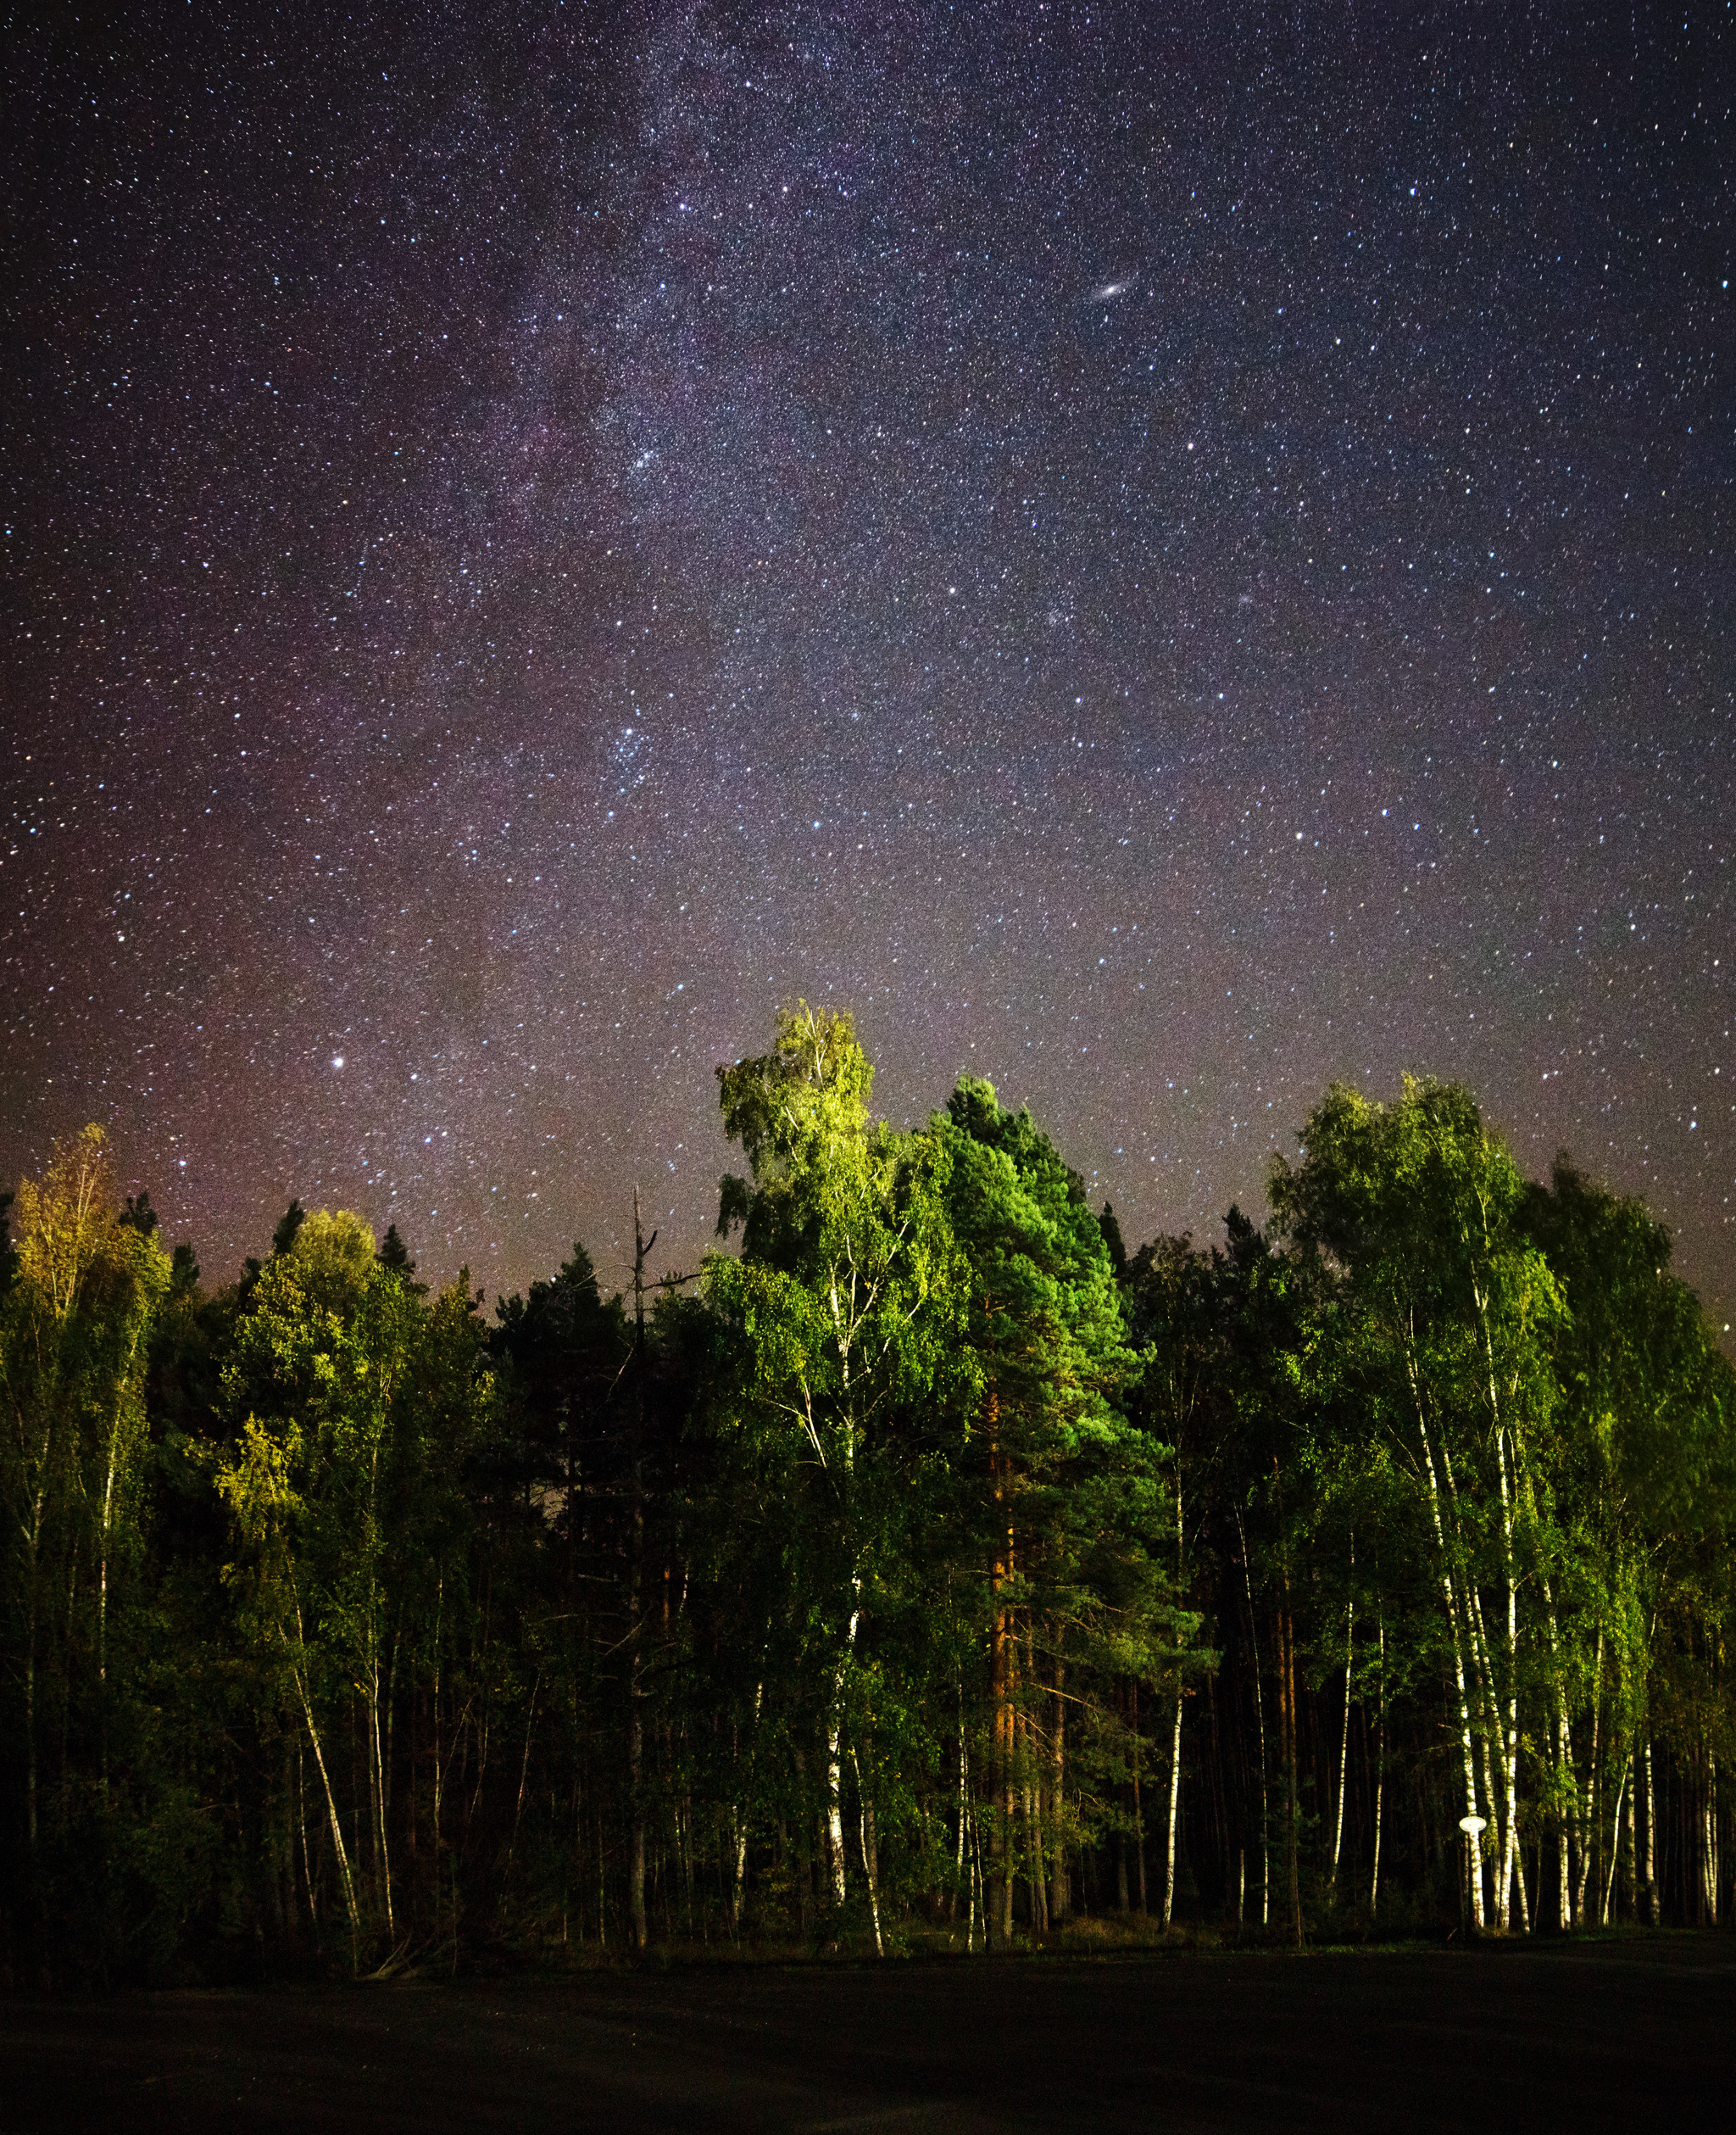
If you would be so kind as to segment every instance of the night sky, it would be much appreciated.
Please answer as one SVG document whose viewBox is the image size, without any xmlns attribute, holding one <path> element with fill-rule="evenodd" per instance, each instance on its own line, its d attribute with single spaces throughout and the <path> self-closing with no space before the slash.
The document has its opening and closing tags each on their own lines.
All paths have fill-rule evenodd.
<svg viewBox="0 0 1736 2135">
<path fill-rule="evenodd" d="M 776 1004 L 796 995 L 854 1008 L 888 1118 L 920 1120 L 968 1068 L 1035 1112 L 1128 1235 L 1217 1229 L 1336 1077 L 1390 1098 L 1405 1069 L 1466 1080 L 1533 1174 L 1562 1146 L 1676 1227 L 1678 1270 L 1736 1318 L 1735 871 L 1736 26 L 1716 8 L 1038 5 L 958 7 L 45 9 L 8 29 L 4 148 L 0 1179 L 92 1118 L 214 1281 L 264 1249 L 290 1195 L 397 1224 L 426 1275 L 520 1287 L 584 1240 L 610 1287 L 629 1274 L 634 1182 L 662 1231 L 653 1269 L 698 1265 L 726 1166 L 713 1068 L 767 1044 Z"/>
</svg>

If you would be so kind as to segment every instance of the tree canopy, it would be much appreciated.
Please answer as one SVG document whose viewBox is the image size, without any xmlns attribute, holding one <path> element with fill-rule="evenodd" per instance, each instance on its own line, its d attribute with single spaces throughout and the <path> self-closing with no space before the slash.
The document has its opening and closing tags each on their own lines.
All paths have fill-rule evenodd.
<svg viewBox="0 0 1736 2135">
<path fill-rule="evenodd" d="M 660 1941 L 978 1950 L 1109 1932 L 1261 1935 L 1565 1932 L 1622 1920 L 1711 1924 L 1729 1916 L 1736 1380 L 1654 1217 L 1562 1158 L 1530 1183 L 1463 1086 L 1410 1079 L 1390 1102 L 1334 1086 L 1270 1171 L 1268 1226 L 1230 1210 L 1220 1244 L 1160 1235 L 1130 1249 L 1039 1123 L 971 1076 L 914 1129 L 875 1118 L 873 1071 L 849 1016 L 798 1003 L 778 1016 L 769 1051 L 718 1070 L 722 1126 L 740 1154 L 698 1280 L 657 1281 L 654 1237 L 638 1234 L 632 1289 L 609 1295 L 585 1249 L 486 1317 L 467 1277 L 431 1288 L 397 1229 L 292 1200 L 264 1257 L 208 1288 L 191 1242 L 169 1246 L 145 1190 L 123 1197 L 100 1129 L 69 1140 L 1 1207 L 0 1258 L 0 1966 L 35 1977 L 121 1981 L 447 1964 L 509 1946 L 556 1959 Z"/>
</svg>

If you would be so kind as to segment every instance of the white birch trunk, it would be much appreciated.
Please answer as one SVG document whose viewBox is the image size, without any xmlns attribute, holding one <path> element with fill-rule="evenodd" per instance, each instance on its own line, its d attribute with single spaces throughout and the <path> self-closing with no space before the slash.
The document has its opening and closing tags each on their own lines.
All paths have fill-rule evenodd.
<svg viewBox="0 0 1736 2135">
<path fill-rule="evenodd" d="M 971 1821 L 971 1866 L 972 1871 L 971 1916 L 974 1924 L 980 1913 L 983 1948 L 988 1948 L 989 1929 L 988 1887 L 983 1868 L 981 1821 L 973 1813 Z"/>
<path fill-rule="evenodd" d="M 1163 1927 L 1166 1932 L 1171 1924 L 1175 1892 L 1180 1772 L 1183 1707 L 1183 1694 L 1178 1681 L 1176 1702 L 1167 1826 L 1166 1878 L 1163 1917 Z"/>
<path fill-rule="evenodd" d="M 1440 1584 L 1451 1637 L 1455 1680 L 1466 1815 L 1473 1818 L 1480 1814 L 1465 1657 L 1466 1636 L 1460 1621 L 1460 1611 L 1442 1512 L 1440 1483 L 1414 1365 L 1407 1356 L 1421 1440 L 1424 1452 L 1429 1510 L 1440 1562 Z M 1471 1893 L 1473 1922 L 1480 1933 L 1485 1926 L 1482 1876 L 1477 1842 L 1472 1839 Z"/>
<path fill-rule="evenodd" d="M 1571 1733 L 1568 1721 L 1555 1609 L 1549 1580 L 1545 1576 L 1542 1582 L 1545 1607 L 1545 1622 L 1550 1645 L 1552 1722 L 1555 1742 L 1558 1797 L 1562 1781 L 1573 1784 Z M 1556 1840 L 1558 1877 L 1558 1928 L 1564 1933 L 1574 1926 L 1568 1820 L 1558 1818 Z"/>
<path fill-rule="evenodd" d="M 1492 1896 L 1494 1925 L 1499 1932 L 1508 1931 L 1509 1893 L 1500 1875 L 1505 1860 L 1506 1798 L 1501 1783 L 1505 1765 L 1505 1736 L 1497 1692 L 1492 1642 L 1488 1637 L 1479 1592 L 1474 1579 L 1467 1575 L 1466 1580 L 1476 1703 L 1483 1715 L 1483 1742 L 1485 1792 L 1494 1833 L 1486 1848 L 1479 1840 L 1479 1858 L 1489 1863 L 1494 1885 Z"/>
<path fill-rule="evenodd" d="M 958 1819 L 955 1872 L 962 1881 L 965 1859 L 968 1814 L 968 1762 L 962 1712 L 962 1698 L 960 1694 L 959 1740 Z"/>
<path fill-rule="evenodd" d="M 835 1674 L 833 1700 L 827 1724 L 827 1833 L 833 1893 L 836 1903 L 842 1907 L 846 1898 L 845 1848 L 842 1812 L 840 1706 L 849 1656 L 854 1652 L 860 1613 L 857 1605 L 850 1616 L 845 1657 Z M 860 1596 L 860 1580 L 852 1582 Z"/>
<path fill-rule="evenodd" d="M 1703 1844 L 1701 1851 L 1701 1877 L 1707 1926 L 1717 1926 L 1720 1874 L 1718 1844 L 1717 1771 L 1716 1755 L 1709 1752 L 1707 1758 L 1707 1780 L 1703 1807 Z"/>
<path fill-rule="evenodd" d="M 732 1920 L 738 1922 L 743 1897 L 748 1837 L 748 1822 L 746 1801 L 737 1803 L 734 1810 L 733 1891 L 732 1904 Z M 754 1739 L 749 1747 L 748 1764 L 751 1770 L 758 1737 L 757 1732 L 762 1706 L 764 1685 L 763 1679 L 756 1684 L 753 1705 Z"/>
<path fill-rule="evenodd" d="M 111 1428 L 100 1525 L 97 1645 L 99 1683 L 106 1694 L 106 1622 L 108 1580 L 108 1557 L 116 1468 L 118 1428 Z"/>
<path fill-rule="evenodd" d="M 1183 1701 L 1183 1683 L 1177 1670 L 1166 1836 L 1166 1876 L 1162 1922 L 1166 1932 L 1171 1924 L 1175 1888 Z M 1176 1521 L 1177 1584 L 1180 1592 L 1183 1572 L 1184 1545 L 1183 1499 L 1181 1468 L 1178 1456 L 1177 1466 Z M 1143 1835 L 1140 1833 L 1140 1870 L 1142 1910 L 1144 1898 Z"/>
<path fill-rule="evenodd" d="M 359 1928 L 359 1910 L 350 1865 L 307 1684 L 299 1667 L 292 1667 L 292 1673 L 301 1701 L 309 1742 L 321 1780 L 328 1812 L 329 1825 L 352 1934 L 353 1959 Z"/>
<path fill-rule="evenodd" d="M 841 1798 L 840 1730 L 835 1711 L 827 1725 L 827 1778 L 826 1831 L 831 1882 L 835 1902 L 842 1907 L 846 1895 L 843 1835 Z"/>
<path fill-rule="evenodd" d="M 1515 1871 L 1517 1862 L 1517 1591 L 1514 1547 L 1518 1479 L 1516 1443 L 1512 1444 L 1513 1473 L 1508 1473 L 1509 1433 L 1503 1422 L 1501 1401 L 1489 1322 L 1488 1293 L 1473 1275 L 1472 1286 L 1484 1352 L 1489 1410 L 1497 1458 L 1501 1516 L 1502 1567 L 1506 1603 L 1505 1664 L 1507 1693 L 1505 1713 L 1499 1705 L 1500 1683 L 1492 1665 L 1488 1665 L 1488 1697 L 1496 1726 L 1490 1739 L 1498 1743 L 1502 1784 L 1500 1858 L 1496 1898 L 1497 1920 L 1503 1932 L 1511 1932 Z M 1528 1909 L 1521 1868 L 1518 1881 L 1519 1909 L 1528 1931 Z M 1484 1238 L 1487 1245 L 1487 1212 L 1484 1209 Z"/>
<path fill-rule="evenodd" d="M 1619 1862 L 1621 1827 L 1623 1804 L 1633 1770 L 1632 1754 L 1624 1763 L 1617 1794 L 1612 1826 L 1609 1864 L 1601 1911 L 1601 1924 L 1606 1927 L 1611 1924 L 1613 1894 Z"/>
<path fill-rule="evenodd" d="M 1347 1606 L 1347 1650 L 1344 1709 L 1341 1732 L 1341 1745 L 1332 1869 L 1332 1888 L 1335 1898 L 1341 1858 L 1348 1760 L 1348 1745 L 1354 1663 L 1354 1596 Z M 1350 1547 L 1350 1564 L 1354 1569 L 1354 1536 Z"/>
<path fill-rule="evenodd" d="M 1501 1910 L 1504 1927 L 1511 1932 L 1511 1899 L 1516 1881 L 1522 1928 L 1529 1933 L 1529 1906 L 1518 1848 L 1517 1583 L 1514 1558 L 1515 1511 L 1517 1495 L 1517 1450 L 1513 1448 L 1514 1473 L 1510 1484 L 1505 1435 L 1498 1424 L 1496 1440 L 1501 1494 L 1504 1571 L 1506 1600 L 1505 1655 L 1507 1695 L 1501 1737 L 1501 1754 L 1505 1804 L 1501 1878 Z M 1491 1400 L 1494 1399 L 1491 1362 Z"/>
<path fill-rule="evenodd" d="M 1558 1826 L 1557 1834 L 1559 1926 L 1564 1932 L 1576 1925 L 1571 1867 L 1569 1825 L 1565 1816 Z M 1571 1741 L 1564 1715 L 1558 1712 L 1556 1724 L 1558 1770 L 1572 1780 Z"/>
<path fill-rule="evenodd" d="M 1575 1775 L 1576 1825 L 1579 1834 L 1580 1853 L 1575 1905 L 1576 1923 L 1585 1918 L 1586 1894 L 1591 1872 L 1595 1829 L 1598 1781 L 1600 1770 L 1601 1699 L 1604 1636 L 1600 1628 L 1598 1636 L 1594 1686 L 1590 1770 L 1583 1796 Z"/>
<path fill-rule="evenodd" d="M 1499 1785 L 1504 1739 L 1492 1654 L 1474 1569 L 1460 1557 L 1457 1568 L 1464 1589 L 1463 1608 L 1471 1663 L 1472 1709 L 1481 1715 L 1485 1785 L 1488 1813 L 1496 1827 L 1493 1848 L 1486 1848 L 1481 1833 L 1472 1843 L 1472 1859 L 1475 1863 L 1474 1906 L 1479 1927 L 1485 1925 L 1482 1915 L 1483 1867 L 1486 1861 L 1498 1871 L 1494 1891 L 1494 1923 L 1499 1932 L 1506 1932 L 1508 1892 L 1498 1878 L 1503 1856 L 1505 1798 Z M 1461 1534 L 1456 1486 L 1449 1449 L 1444 1434 L 1439 1452 L 1455 1540 Z M 1475 1733 L 1467 1717 L 1467 1748 L 1474 1754 Z"/>
</svg>

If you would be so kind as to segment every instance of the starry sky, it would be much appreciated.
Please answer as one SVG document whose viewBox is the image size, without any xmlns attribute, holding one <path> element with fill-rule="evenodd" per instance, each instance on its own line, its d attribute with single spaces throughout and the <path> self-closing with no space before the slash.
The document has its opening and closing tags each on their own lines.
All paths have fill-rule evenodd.
<svg viewBox="0 0 1736 2135">
<path fill-rule="evenodd" d="M 90 1118 L 214 1281 L 264 1248 L 289 1196 L 397 1224 L 426 1274 L 520 1287 L 584 1240 L 610 1286 L 629 1274 L 634 1184 L 661 1232 L 652 1271 L 697 1268 L 717 1209 L 716 1063 L 765 1048 L 777 1003 L 797 995 L 855 1010 L 887 1117 L 921 1119 L 967 1068 L 1033 1111 L 1127 1233 L 1212 1235 L 1335 1078 L 1391 1097 L 1405 1069 L 1466 1080 L 1533 1174 L 1561 1148 L 1664 1217 L 1716 1319 L 1736 1318 L 1736 1049 L 1733 1025 L 1736 536 L 1736 20 L 1728 8 L 1202 4 L 561 7 L 63 8 L 11 23 L 5 65 L 0 702 L 0 1177 L 14 1179 Z"/>
</svg>

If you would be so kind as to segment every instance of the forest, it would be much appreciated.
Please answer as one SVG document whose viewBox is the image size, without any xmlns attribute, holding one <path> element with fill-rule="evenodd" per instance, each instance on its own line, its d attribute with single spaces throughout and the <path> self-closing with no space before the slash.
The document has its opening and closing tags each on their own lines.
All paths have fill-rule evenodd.
<svg viewBox="0 0 1736 2135">
<path fill-rule="evenodd" d="M 1132 1250 L 1038 1123 L 970 1078 L 918 1129 L 874 1119 L 871 1068 L 849 1016 L 797 1005 L 780 1013 L 770 1051 L 717 1071 L 723 1123 L 742 1168 L 721 1182 L 717 1246 L 696 1279 L 659 1281 L 643 1231 L 631 1290 L 605 1296 L 585 1251 L 488 1313 L 468 1277 L 434 1291 L 395 1230 L 292 1202 L 264 1257 L 211 1288 L 188 1244 L 168 1250 L 146 1195 L 121 1199 L 102 1130 L 88 1128 L 16 1189 L 1 1236 L 0 1985 L 106 1985 L 594 1962 L 647 1951 L 971 1953 L 1165 1938 L 1309 1942 L 1718 1925 L 1729 1918 L 1736 1695 L 1725 1647 L 1736 1603 L 1736 1377 L 1648 1210 L 1558 1157 L 1547 1183 L 1527 1180 L 1462 1085 L 1409 1079 L 1389 1103 L 1335 1085 L 1269 1168 L 1266 1228 L 1230 1209 L 1221 1245 L 1162 1235 Z"/>
</svg>

